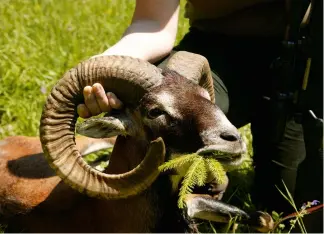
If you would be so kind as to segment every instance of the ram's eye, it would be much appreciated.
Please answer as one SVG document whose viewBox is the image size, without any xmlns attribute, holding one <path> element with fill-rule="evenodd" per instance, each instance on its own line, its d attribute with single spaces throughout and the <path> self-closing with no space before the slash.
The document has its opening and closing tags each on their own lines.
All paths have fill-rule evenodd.
<svg viewBox="0 0 324 234">
<path fill-rule="evenodd" d="M 156 118 L 165 113 L 164 111 L 158 108 L 154 108 L 154 109 L 149 110 L 147 114 L 147 117 L 151 119 L 152 119 Z"/>
</svg>

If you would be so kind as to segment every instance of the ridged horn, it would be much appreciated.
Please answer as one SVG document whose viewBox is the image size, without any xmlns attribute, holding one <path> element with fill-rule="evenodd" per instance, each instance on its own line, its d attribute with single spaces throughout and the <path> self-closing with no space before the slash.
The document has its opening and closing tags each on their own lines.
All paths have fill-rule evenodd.
<svg viewBox="0 0 324 234">
<path fill-rule="evenodd" d="M 153 65 L 145 61 L 125 56 L 106 56 L 104 57 L 97 57 L 81 63 L 67 72 L 58 82 L 52 90 L 43 109 L 40 124 L 40 138 L 45 156 L 50 165 L 63 180 L 72 187 L 90 196 L 109 199 L 123 198 L 140 193 L 149 187 L 154 181 L 158 175 L 158 166 L 164 162 L 165 147 L 162 139 L 158 139 L 151 143 L 144 159 L 137 167 L 127 173 L 115 175 L 111 175 L 100 172 L 89 166 L 81 157 L 80 152 L 76 149 L 75 140 L 75 124 L 78 116 L 76 109 L 77 105 L 83 102 L 83 90 L 85 86 L 97 83 L 101 83 L 105 90 L 115 93 L 125 104 L 136 104 L 148 89 L 160 84 L 163 77 L 159 69 Z"/>
<path fill-rule="evenodd" d="M 199 54 L 192 53 L 185 51 L 179 51 L 174 53 L 171 57 L 166 64 L 166 68 L 173 70 L 197 84 L 198 84 L 207 90 L 210 96 L 212 102 L 215 103 L 215 96 L 213 84 L 213 79 L 211 73 L 210 67 L 207 59 Z"/>
</svg>

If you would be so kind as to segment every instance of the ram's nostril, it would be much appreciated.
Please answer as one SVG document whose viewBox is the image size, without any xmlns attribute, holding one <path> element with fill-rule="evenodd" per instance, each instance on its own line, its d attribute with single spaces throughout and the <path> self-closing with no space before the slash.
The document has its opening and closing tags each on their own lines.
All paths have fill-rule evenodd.
<svg viewBox="0 0 324 234">
<path fill-rule="evenodd" d="M 234 133 L 226 132 L 224 132 L 220 134 L 220 136 L 223 140 L 230 141 L 237 141 L 241 138 L 240 137 L 238 134 Z"/>
</svg>

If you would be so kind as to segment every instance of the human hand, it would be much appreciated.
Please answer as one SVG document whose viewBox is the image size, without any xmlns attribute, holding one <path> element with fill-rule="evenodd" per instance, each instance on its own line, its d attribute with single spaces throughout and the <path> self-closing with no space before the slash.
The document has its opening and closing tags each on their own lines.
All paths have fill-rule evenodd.
<svg viewBox="0 0 324 234">
<path fill-rule="evenodd" d="M 91 86 L 86 86 L 83 91 L 83 94 L 85 103 L 83 104 L 79 104 L 77 107 L 77 112 L 80 117 L 85 118 L 89 118 L 89 117 L 97 115 L 103 112 L 110 112 L 112 108 L 115 109 L 121 109 L 123 105 L 121 101 L 117 98 L 115 94 L 111 93 L 112 92 L 105 93 L 105 91 L 101 84 L 97 83 L 96 83 Z"/>
</svg>

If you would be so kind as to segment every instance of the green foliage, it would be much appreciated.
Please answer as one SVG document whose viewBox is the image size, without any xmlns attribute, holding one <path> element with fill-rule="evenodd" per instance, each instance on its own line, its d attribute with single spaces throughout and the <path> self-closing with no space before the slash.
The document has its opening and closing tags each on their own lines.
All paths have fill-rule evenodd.
<svg viewBox="0 0 324 234">
<path fill-rule="evenodd" d="M 175 155 L 175 158 L 166 162 L 158 168 L 160 169 L 158 170 L 165 172 L 163 171 L 171 170 L 177 168 L 182 167 L 193 161 L 199 157 L 197 154 L 193 153 L 194 154 L 180 155 Z"/>
<path fill-rule="evenodd" d="M 220 162 L 218 161 L 213 158 L 206 158 L 205 164 L 215 179 L 217 184 L 223 184 L 225 181 L 226 172 L 225 171 L 223 168 L 222 164 L 218 163 Z"/>
<path fill-rule="evenodd" d="M 86 155 L 84 155 L 83 159 L 88 163 L 93 163 L 101 160 L 105 157 L 107 157 L 107 155 L 111 155 L 113 148 L 107 148 L 109 149 L 105 149 L 97 151 L 94 152 Z"/>
<path fill-rule="evenodd" d="M 185 172 L 184 177 L 179 192 L 178 207 L 182 209 L 184 208 L 184 202 L 186 195 L 190 194 L 195 186 L 203 186 L 207 183 L 208 173 L 212 173 L 213 179 L 214 177 L 219 185 L 225 182 L 226 173 L 222 165 L 215 159 L 211 157 L 204 157 L 194 153 L 181 156 L 182 155 L 178 155 L 173 159 L 169 160 L 159 167 L 159 170 L 162 172 L 169 170 L 175 169 L 181 171 L 185 168 Z"/>
<path fill-rule="evenodd" d="M 281 194 L 290 204 L 294 209 L 297 214 L 295 218 L 290 220 L 290 227 L 288 231 L 288 233 L 291 233 L 292 229 L 295 227 L 296 223 L 297 223 L 302 233 L 307 233 L 307 231 L 305 227 L 302 219 L 306 213 L 304 209 L 300 209 L 302 210 L 300 212 L 297 207 L 291 194 L 285 184 L 284 181 L 282 181 L 285 189 L 286 190 L 285 193 L 279 189 L 278 189 Z M 278 188 L 277 185 L 276 187 Z"/>
<path fill-rule="evenodd" d="M 193 161 L 193 162 L 186 173 L 181 186 L 179 193 L 178 207 L 182 209 L 184 208 L 184 202 L 185 196 L 193 192 L 192 191 L 192 190 L 195 185 L 198 185 L 198 181 L 200 181 L 201 182 L 204 177 L 205 179 L 206 175 L 198 172 L 201 172 L 198 170 L 202 167 L 204 167 L 203 162 L 204 161 L 199 158 Z M 202 186 L 203 184 L 202 182 L 202 184 L 200 183 Z"/>
<path fill-rule="evenodd" d="M 113 147 L 105 149 L 104 149 L 85 155 L 84 155 L 83 159 L 90 165 L 96 169 L 100 171 L 104 171 L 105 168 L 109 165 L 109 161 L 111 154 L 113 150 Z"/>
</svg>

